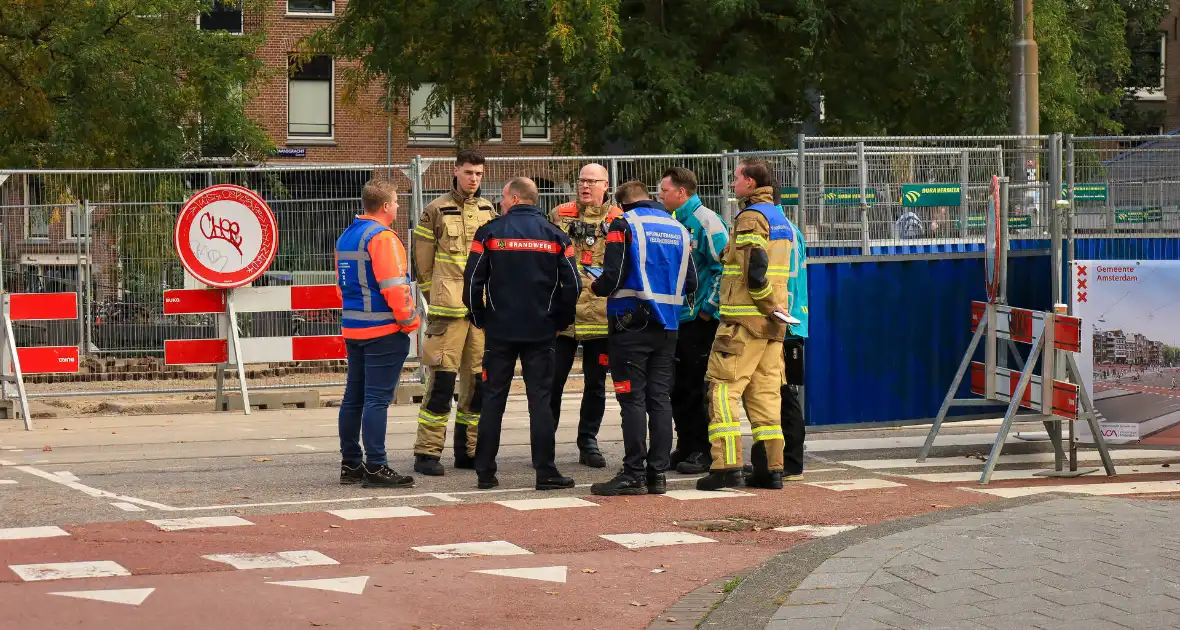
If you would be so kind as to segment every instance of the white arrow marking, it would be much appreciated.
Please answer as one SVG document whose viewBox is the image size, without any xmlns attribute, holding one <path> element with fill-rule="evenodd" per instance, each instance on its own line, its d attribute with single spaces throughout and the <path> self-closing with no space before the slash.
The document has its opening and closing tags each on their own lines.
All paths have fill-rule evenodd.
<svg viewBox="0 0 1180 630">
<path fill-rule="evenodd" d="M 84 599 L 137 606 L 146 600 L 148 596 L 154 592 L 155 588 L 144 588 L 142 589 L 123 589 L 65 592 L 54 592 L 48 594 Z"/>
<path fill-rule="evenodd" d="M 361 595 L 367 584 L 368 576 L 351 577 L 271 582 L 266 583 L 271 584 L 313 589 Z"/>
<path fill-rule="evenodd" d="M 566 583 L 567 577 L 567 566 L 548 566 L 546 567 L 514 568 L 506 569 L 475 570 L 470 572 L 478 573 L 543 581 L 561 583 Z"/>
</svg>

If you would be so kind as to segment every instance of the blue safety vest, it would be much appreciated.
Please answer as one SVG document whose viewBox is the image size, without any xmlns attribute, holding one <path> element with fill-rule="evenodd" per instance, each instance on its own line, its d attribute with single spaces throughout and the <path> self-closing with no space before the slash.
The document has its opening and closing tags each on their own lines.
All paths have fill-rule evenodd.
<svg viewBox="0 0 1180 630">
<path fill-rule="evenodd" d="M 342 328 L 368 328 L 395 323 L 395 315 L 379 290 L 397 284 L 409 284 L 409 277 L 391 279 L 382 286 L 375 276 L 367 246 L 372 238 L 388 228 L 376 221 L 357 218 L 340 236 L 336 244 L 337 283 L 340 288 L 342 297 Z"/>
<path fill-rule="evenodd" d="M 788 326 L 791 336 L 808 338 L 808 297 L 806 261 L 806 242 L 804 236 L 791 221 L 787 219 L 788 224 L 794 232 L 795 238 L 795 245 L 792 249 L 792 253 L 788 280 L 789 306 L 788 310 L 791 316 L 799 320 L 800 324 Z"/>
<path fill-rule="evenodd" d="M 685 300 L 684 290 L 691 252 L 689 233 L 685 227 L 665 211 L 641 206 L 625 212 L 623 216 L 630 229 L 632 238 L 627 250 L 625 280 L 620 288 L 609 297 L 607 304 L 608 315 L 617 317 L 628 311 L 633 311 L 641 304 L 647 305 L 654 319 L 663 325 L 666 330 L 678 330 L 680 312 Z"/>
<path fill-rule="evenodd" d="M 756 210 L 765 217 L 769 225 L 769 240 L 773 241 L 778 240 L 793 240 L 796 231 L 792 228 L 781 207 L 767 203 L 757 203 L 749 206 L 744 210 Z"/>
</svg>

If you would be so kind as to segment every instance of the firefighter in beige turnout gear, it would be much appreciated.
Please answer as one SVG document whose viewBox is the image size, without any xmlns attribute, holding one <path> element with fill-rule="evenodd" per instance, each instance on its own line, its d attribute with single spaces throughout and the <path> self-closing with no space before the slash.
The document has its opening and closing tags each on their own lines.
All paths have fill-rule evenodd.
<svg viewBox="0 0 1180 630">
<path fill-rule="evenodd" d="M 720 290 L 719 326 L 708 361 L 706 381 L 710 420 L 709 433 L 713 458 L 710 473 L 696 482 L 699 490 L 718 490 L 739 485 L 742 480 L 742 443 L 738 412 L 741 403 L 751 424 L 755 449 L 765 450 L 765 457 L 754 457 L 755 471 L 745 480 L 748 486 L 775 489 L 782 488 L 784 438 L 780 424 L 781 388 L 785 383 L 783 344 L 787 326 L 776 314 L 789 318 L 787 285 L 794 234 L 782 212 L 774 206 L 776 189 L 769 164 L 763 159 L 744 159 L 736 169 L 734 187 L 742 208 L 734 220 L 730 241 L 722 255 L 723 271 Z"/>
<path fill-rule="evenodd" d="M 562 395 L 579 343 L 582 347 L 583 395 L 580 407 L 577 440 L 580 463 L 597 468 L 605 467 L 606 461 L 597 444 L 597 437 L 605 411 L 605 382 L 609 367 L 607 344 L 608 323 L 606 310 L 607 298 L 594 295 L 590 288 L 591 282 L 584 282 L 577 303 L 574 325 L 560 332 L 555 342 L 555 365 L 550 404 L 555 426 L 559 423 Z M 606 200 L 609 175 L 605 167 L 598 164 L 589 164 L 580 169 L 577 200 L 559 205 L 550 214 L 550 220 L 572 239 L 577 267 L 602 267 L 606 249 L 606 237 L 611 222 L 622 215 L 623 211 Z"/>
<path fill-rule="evenodd" d="M 427 386 L 419 412 L 415 447 L 415 472 L 435 476 L 445 474 L 440 459 L 444 447 L 452 400 L 458 381 L 458 398 L 453 445 L 456 468 L 473 468 L 482 399 L 481 393 L 484 334 L 470 320 L 462 298 L 463 278 L 468 252 L 477 229 L 497 216 L 493 203 L 479 196 L 484 166 L 483 155 L 465 149 L 457 155 L 452 190 L 426 206 L 413 233 L 412 255 L 416 278 L 429 306 L 421 353 L 422 364 L 427 368 Z"/>
</svg>

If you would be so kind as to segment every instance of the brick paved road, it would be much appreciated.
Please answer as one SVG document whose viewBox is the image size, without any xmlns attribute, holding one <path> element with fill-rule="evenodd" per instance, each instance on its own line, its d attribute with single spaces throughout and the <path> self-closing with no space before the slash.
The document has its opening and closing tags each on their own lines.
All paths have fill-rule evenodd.
<svg viewBox="0 0 1180 630">
<path fill-rule="evenodd" d="M 994 629 L 1009 628 L 1180 628 L 1180 506 L 1177 502 L 1095 498 L 1052 500 L 995 512 L 944 521 L 851 546 L 820 564 L 789 596 L 767 626 L 767 630 L 809 629 L 948 628 Z"/>
</svg>

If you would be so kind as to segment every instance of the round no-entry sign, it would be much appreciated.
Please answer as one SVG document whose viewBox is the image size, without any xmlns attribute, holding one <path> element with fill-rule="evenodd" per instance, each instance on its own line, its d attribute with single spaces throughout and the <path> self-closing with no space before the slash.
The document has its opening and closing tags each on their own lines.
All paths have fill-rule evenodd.
<svg viewBox="0 0 1180 630">
<path fill-rule="evenodd" d="M 174 246 L 184 268 L 197 280 L 213 287 L 232 288 L 247 285 L 264 272 L 272 262 L 277 250 L 277 225 L 272 211 L 261 197 L 247 188 L 228 184 L 220 184 L 203 189 L 191 198 L 183 205 L 174 230 Z"/>
</svg>

